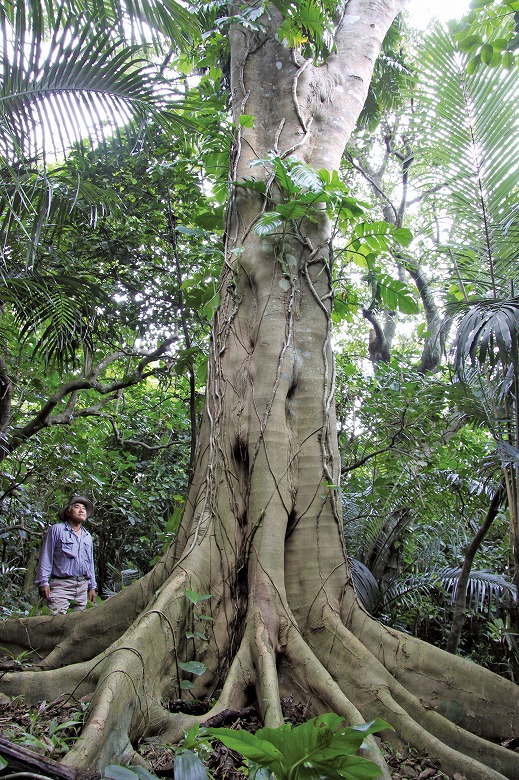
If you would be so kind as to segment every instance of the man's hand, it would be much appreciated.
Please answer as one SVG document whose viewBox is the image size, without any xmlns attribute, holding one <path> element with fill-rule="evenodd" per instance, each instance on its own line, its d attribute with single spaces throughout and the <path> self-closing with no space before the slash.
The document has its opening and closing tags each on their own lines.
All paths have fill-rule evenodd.
<svg viewBox="0 0 519 780">
<path fill-rule="evenodd" d="M 96 601 L 96 593 L 95 589 L 89 589 L 88 594 L 88 599 L 91 603 L 95 603 Z"/>
<path fill-rule="evenodd" d="M 49 585 L 39 586 L 39 592 L 41 597 L 47 599 L 49 598 L 50 594 L 50 587 Z"/>
</svg>

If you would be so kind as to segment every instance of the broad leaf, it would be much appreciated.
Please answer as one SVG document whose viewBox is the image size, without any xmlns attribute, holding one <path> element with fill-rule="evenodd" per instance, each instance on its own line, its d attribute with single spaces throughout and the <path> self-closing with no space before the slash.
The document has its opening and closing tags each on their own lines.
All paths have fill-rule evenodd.
<svg viewBox="0 0 519 780">
<path fill-rule="evenodd" d="M 207 600 L 212 598 L 211 594 L 200 594 L 194 591 L 190 590 L 186 590 L 186 596 L 194 605 L 201 601 Z"/>
<path fill-rule="evenodd" d="M 196 675 L 202 675 L 206 671 L 206 667 L 203 663 L 196 661 L 190 661 L 186 662 L 179 662 L 178 665 L 183 670 Z"/>
<path fill-rule="evenodd" d="M 208 780 L 209 776 L 204 764 L 196 753 L 190 750 L 184 750 L 175 753 L 174 762 L 174 773 L 176 780 Z"/>
<path fill-rule="evenodd" d="M 109 780 L 136 780 L 137 775 L 130 769 L 122 766 L 116 765 L 110 765 L 105 768 L 103 778 L 107 778 Z"/>
<path fill-rule="evenodd" d="M 272 766 L 282 761 L 283 755 L 269 740 L 261 738 L 246 731 L 223 728 L 210 728 L 206 730 L 209 735 L 217 737 L 224 745 L 230 749 L 238 752 L 246 758 L 263 765 Z"/>
<path fill-rule="evenodd" d="M 261 237 L 276 232 L 284 222 L 284 218 L 279 213 L 273 212 L 266 212 L 258 218 L 254 226 L 254 232 Z"/>
<path fill-rule="evenodd" d="M 408 285 L 385 274 L 381 274 L 377 280 L 381 300 L 387 309 L 395 311 L 398 310 L 405 314 L 415 314 L 419 312 L 419 307 L 414 297 L 413 292 Z"/>
</svg>

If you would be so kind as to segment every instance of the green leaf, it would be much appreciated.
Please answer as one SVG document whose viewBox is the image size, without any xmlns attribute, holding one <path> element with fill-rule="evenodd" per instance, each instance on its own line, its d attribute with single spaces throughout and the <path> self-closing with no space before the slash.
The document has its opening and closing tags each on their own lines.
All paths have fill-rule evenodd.
<svg viewBox="0 0 519 780">
<path fill-rule="evenodd" d="M 329 763 L 321 764 L 311 761 L 311 765 L 322 775 L 328 778 L 332 777 L 330 770 L 336 770 L 336 774 L 338 778 L 345 778 L 348 780 L 374 780 L 381 777 L 380 769 L 377 764 L 370 760 L 359 756 L 347 756 L 335 760 L 332 768 Z"/>
<path fill-rule="evenodd" d="M 108 780 L 136 780 L 137 775 L 133 771 L 128 768 L 122 766 L 116 765 L 110 765 L 105 768 L 103 778 L 108 778 Z"/>
<path fill-rule="evenodd" d="M 193 682 L 189 680 L 183 679 L 184 680 L 180 680 L 179 687 L 183 690 L 187 690 L 191 689 L 195 687 Z"/>
<path fill-rule="evenodd" d="M 477 35 L 471 35 L 461 39 L 458 43 L 458 47 L 460 51 L 467 53 L 474 51 L 480 47 L 483 42 L 481 36 Z"/>
<path fill-rule="evenodd" d="M 393 238 L 400 244 L 405 247 L 408 247 L 411 243 L 413 239 L 413 234 L 409 229 L 405 228 L 396 228 L 392 233 Z"/>
<path fill-rule="evenodd" d="M 481 50 L 480 54 L 482 62 L 488 65 L 491 63 L 494 56 L 494 49 L 491 43 L 485 43 Z"/>
<path fill-rule="evenodd" d="M 132 766 L 132 771 L 136 776 L 142 780 L 158 780 L 157 775 L 152 773 L 144 767 L 138 765 L 134 765 L 136 766 Z"/>
<path fill-rule="evenodd" d="M 212 594 L 200 594 L 194 591 L 190 590 L 186 590 L 186 596 L 193 604 L 197 604 L 201 601 L 207 600 L 212 598 Z"/>
<path fill-rule="evenodd" d="M 265 181 L 256 179 L 252 177 L 244 177 L 244 179 L 240 181 L 236 181 L 233 183 L 237 186 L 257 191 L 265 195 L 266 189 L 266 185 Z"/>
<path fill-rule="evenodd" d="M 346 320 L 351 321 L 352 315 L 352 307 L 346 302 L 337 296 L 335 296 L 333 302 L 332 319 L 334 323 L 339 323 Z"/>
<path fill-rule="evenodd" d="M 256 117 L 253 115 L 243 114 L 239 116 L 239 123 L 242 127 L 253 128 Z"/>
<path fill-rule="evenodd" d="M 193 751 L 185 749 L 175 753 L 174 762 L 174 776 L 179 780 L 206 780 L 210 777 L 203 763 L 197 754 Z"/>
<path fill-rule="evenodd" d="M 9 765 L 9 762 L 2 756 L 0 756 L 0 770 L 4 769 L 5 768 Z"/>
<path fill-rule="evenodd" d="M 477 67 L 481 62 L 481 57 L 479 53 L 478 53 L 469 60 L 466 66 L 466 71 L 468 75 L 472 75 L 475 71 Z"/>
<path fill-rule="evenodd" d="M 209 212 L 205 212 L 195 215 L 194 222 L 200 227 L 206 230 L 223 229 L 223 209 L 221 207 Z"/>
<path fill-rule="evenodd" d="M 213 316 L 221 301 L 221 295 L 218 291 L 204 306 L 201 311 L 201 315 L 210 320 Z"/>
<path fill-rule="evenodd" d="M 206 671 L 206 667 L 203 663 L 196 661 L 190 661 L 186 662 L 179 662 L 178 665 L 183 670 L 196 675 L 202 675 Z"/>
<path fill-rule="evenodd" d="M 378 290 L 381 299 L 385 306 L 390 310 L 398 310 L 405 314 L 416 314 L 420 310 L 412 291 L 406 284 L 393 278 L 386 274 L 381 274 L 377 276 Z"/>
<path fill-rule="evenodd" d="M 297 200 L 292 200 L 287 203 L 278 205 L 275 210 L 277 213 L 281 214 L 284 219 L 298 219 L 303 217 L 308 214 L 309 208 L 307 204 Z"/>
<path fill-rule="evenodd" d="M 209 641 L 208 637 L 204 634 L 200 632 L 196 631 L 186 631 L 185 635 L 187 639 L 192 639 L 197 638 L 205 641 Z"/>
<path fill-rule="evenodd" d="M 274 233 L 284 222 L 284 218 L 278 213 L 270 211 L 265 213 L 259 217 L 254 226 L 254 232 L 259 236 L 263 236 Z"/>
<path fill-rule="evenodd" d="M 301 189 L 305 189 L 317 192 L 322 191 L 322 180 L 319 172 L 306 163 L 298 161 L 290 167 L 289 173 L 290 177 L 296 186 Z"/>
<path fill-rule="evenodd" d="M 177 225 L 175 230 L 179 233 L 190 236 L 199 236 L 200 234 L 200 230 L 198 230 L 181 225 Z"/>
<path fill-rule="evenodd" d="M 331 174 L 329 170 L 325 168 L 323 168 L 318 170 L 318 175 L 321 181 L 325 186 L 330 184 L 332 180 Z"/>
<path fill-rule="evenodd" d="M 210 728 L 206 730 L 209 735 L 217 737 L 224 745 L 230 749 L 238 752 L 246 758 L 262 765 L 271 766 L 282 761 L 283 755 L 271 742 L 262 739 L 243 730 L 236 730 L 224 728 Z"/>
</svg>

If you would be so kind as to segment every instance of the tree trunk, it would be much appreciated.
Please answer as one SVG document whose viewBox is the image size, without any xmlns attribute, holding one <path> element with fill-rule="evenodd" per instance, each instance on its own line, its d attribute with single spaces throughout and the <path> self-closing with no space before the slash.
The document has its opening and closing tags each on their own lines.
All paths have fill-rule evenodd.
<svg viewBox="0 0 519 780">
<path fill-rule="evenodd" d="M 452 624 L 446 644 L 446 650 L 454 654 L 458 648 L 466 615 L 468 586 L 472 565 L 476 554 L 499 511 L 500 506 L 506 495 L 506 489 L 504 481 L 496 491 L 490 504 L 485 520 L 473 539 L 464 550 L 464 559 L 457 585 Z"/>
<path fill-rule="evenodd" d="M 0 354 L 0 431 L 4 431 L 10 420 L 11 412 L 12 390 L 12 383 L 9 374 L 8 368 L 4 359 Z"/>
<path fill-rule="evenodd" d="M 337 51 L 319 67 L 302 58 L 276 39 L 280 16 L 271 8 L 258 34 L 236 24 L 230 32 L 232 105 L 238 134 L 231 173 L 233 182 L 255 175 L 263 181 L 268 200 L 256 190 L 234 186 L 229 207 L 220 307 L 215 319 L 210 355 L 206 407 L 199 437 L 197 464 L 176 543 L 150 573 L 101 606 L 82 614 L 6 622 L 0 630 L 0 644 L 11 648 L 32 646 L 42 655 L 37 669 L 2 677 L 4 692 L 25 695 L 27 701 L 49 700 L 64 693 L 78 697 L 93 691 L 90 713 L 82 735 L 62 762 L 71 766 L 100 768 L 110 762 L 131 759 L 137 739 L 159 733 L 163 742 L 179 739 L 187 726 L 255 700 L 266 726 L 282 724 L 280 697 L 289 695 L 308 706 L 309 714 L 334 710 L 352 724 L 380 716 L 393 725 L 399 740 L 439 758 L 445 772 L 458 772 L 473 780 L 519 777 L 519 756 L 486 740 L 517 737 L 519 701 L 516 686 L 498 676 L 381 625 L 367 615 L 356 600 L 343 546 L 337 484 L 339 473 L 333 398 L 334 371 L 330 340 L 332 292 L 330 224 L 324 210 L 315 221 L 301 219 L 282 235 L 257 236 L 253 228 L 258 216 L 284 195 L 268 167 L 248 165 L 274 154 L 285 160 L 292 155 L 316 168 L 338 169 L 346 142 L 364 102 L 374 62 L 385 33 L 404 0 L 348 0 L 337 38 Z M 169 713 L 166 702 L 180 694 L 181 662 L 193 659 L 204 664 L 205 672 L 193 680 L 193 697 L 216 696 L 216 704 L 202 717 Z M 253 126 L 240 127 L 242 113 L 255 117 Z M 384 767 L 373 741 L 367 752 Z M 211 596 L 193 606 L 194 594 Z"/>
</svg>

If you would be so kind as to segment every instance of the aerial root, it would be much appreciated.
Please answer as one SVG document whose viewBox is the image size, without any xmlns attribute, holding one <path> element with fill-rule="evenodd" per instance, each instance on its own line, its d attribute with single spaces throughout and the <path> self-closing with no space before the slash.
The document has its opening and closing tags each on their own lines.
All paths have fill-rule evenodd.
<svg viewBox="0 0 519 780">
<path fill-rule="evenodd" d="M 277 637 L 272 637 L 258 609 L 253 616 L 254 636 L 255 641 L 250 643 L 250 649 L 256 673 L 256 689 L 258 705 L 263 722 L 266 727 L 275 728 L 283 724 L 284 720 L 281 707 L 277 666 Z"/>
</svg>

